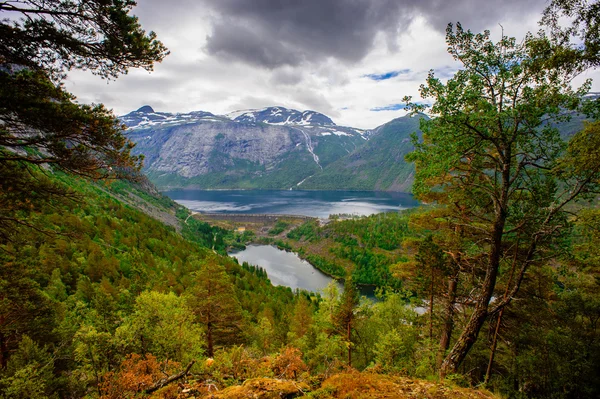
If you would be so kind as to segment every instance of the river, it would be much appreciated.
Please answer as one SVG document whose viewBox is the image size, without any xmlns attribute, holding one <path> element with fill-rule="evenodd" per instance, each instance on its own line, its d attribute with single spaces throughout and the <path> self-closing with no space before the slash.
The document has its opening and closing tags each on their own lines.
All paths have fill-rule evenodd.
<svg viewBox="0 0 600 399">
<path fill-rule="evenodd" d="M 295 190 L 291 191 L 263 190 L 175 190 L 163 192 L 170 198 L 192 210 L 203 213 L 273 214 L 284 214 L 326 218 L 332 214 L 347 214 L 363 216 L 383 212 L 393 212 L 418 206 L 418 202 L 409 193 L 357 191 L 309 191 Z"/>
</svg>

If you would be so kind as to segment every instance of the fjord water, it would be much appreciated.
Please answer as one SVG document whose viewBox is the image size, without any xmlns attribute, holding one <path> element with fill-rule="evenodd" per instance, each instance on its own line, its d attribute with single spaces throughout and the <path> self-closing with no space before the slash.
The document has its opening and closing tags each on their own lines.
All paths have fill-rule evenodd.
<svg viewBox="0 0 600 399">
<path fill-rule="evenodd" d="M 174 190 L 163 192 L 170 198 L 196 212 L 209 213 L 269 214 L 286 214 L 325 218 L 333 214 L 349 214 L 363 216 L 383 212 L 392 212 L 417 206 L 418 202 L 409 193 L 389 192 L 349 191 L 308 191 L 296 190 L 290 191 L 268 190 Z"/>
</svg>

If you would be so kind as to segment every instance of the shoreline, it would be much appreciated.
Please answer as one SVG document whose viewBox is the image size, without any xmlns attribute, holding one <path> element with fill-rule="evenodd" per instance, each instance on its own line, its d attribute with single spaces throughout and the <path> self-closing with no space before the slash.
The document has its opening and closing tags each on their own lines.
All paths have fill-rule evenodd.
<svg viewBox="0 0 600 399">
<path fill-rule="evenodd" d="M 205 191 L 209 192 L 216 191 L 273 191 L 282 192 L 295 191 L 318 192 L 325 192 L 329 191 L 340 192 L 357 192 L 380 193 L 399 193 L 412 195 L 412 193 L 406 191 L 384 190 L 347 189 L 313 189 L 267 188 L 202 188 L 186 186 L 187 187 L 178 187 L 156 188 L 161 194 L 172 191 Z"/>
<path fill-rule="evenodd" d="M 267 244 L 263 243 L 251 242 L 246 246 L 270 246 L 283 251 L 294 254 L 300 259 L 306 262 L 321 273 L 330 278 L 337 283 L 343 286 L 345 282 L 345 278 L 337 277 L 330 274 L 320 269 L 302 256 L 302 255 L 295 251 L 280 247 L 275 244 Z M 374 293 L 377 288 L 383 288 L 385 287 L 380 287 L 374 284 L 360 284 L 358 283 L 354 285 L 359 289 L 371 289 Z M 233 254 L 244 251 L 246 249 L 239 249 L 231 252 L 227 252 L 227 255 L 236 259 Z M 256 265 L 252 264 L 252 266 L 260 267 L 264 269 L 261 265 Z"/>
</svg>

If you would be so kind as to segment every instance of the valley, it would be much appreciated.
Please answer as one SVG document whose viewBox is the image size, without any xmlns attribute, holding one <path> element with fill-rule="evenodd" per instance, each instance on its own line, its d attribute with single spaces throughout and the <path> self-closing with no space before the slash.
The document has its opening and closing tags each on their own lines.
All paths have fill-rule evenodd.
<svg viewBox="0 0 600 399">
<path fill-rule="evenodd" d="M 600 61 L 600 2 L 560 0 L 514 4 L 498 1 L 489 4 L 318 0 L 298 2 L 229 0 L 188 2 L 77 0 L 61 1 L 20 0 L 0 2 L 0 340 L 0 399 L 293 399 L 594 399 L 600 396 L 600 98 L 594 81 Z"/>
</svg>

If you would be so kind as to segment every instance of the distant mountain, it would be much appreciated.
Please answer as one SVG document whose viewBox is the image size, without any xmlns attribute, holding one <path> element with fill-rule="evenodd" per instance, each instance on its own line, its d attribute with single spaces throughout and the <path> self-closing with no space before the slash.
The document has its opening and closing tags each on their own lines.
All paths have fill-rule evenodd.
<svg viewBox="0 0 600 399">
<path fill-rule="evenodd" d="M 301 184 L 300 189 L 333 189 L 389 191 L 410 191 L 414 176 L 414 166 L 404 160 L 405 156 L 414 149 L 410 136 L 416 132 L 420 137 L 419 122 L 421 117 L 404 116 L 393 120 L 377 128 L 370 132 L 370 139 L 355 151 L 339 159 Z"/>
<path fill-rule="evenodd" d="M 300 111 L 278 106 L 260 109 L 237 111 L 222 116 L 203 111 L 175 114 L 155 111 L 151 106 L 147 105 L 121 117 L 121 121 L 129 127 L 127 134 L 137 144 L 133 152 L 145 155 L 145 172 L 153 183 L 162 189 L 183 188 L 222 189 L 322 189 L 392 191 L 410 191 L 414 177 L 414 166 L 403 159 L 413 148 L 411 133 L 420 135 L 419 122 L 423 116 L 406 116 L 395 119 L 372 130 L 367 130 L 338 126 L 326 115 L 313 111 Z M 582 128 L 584 118 L 580 115 L 573 115 L 572 119 L 556 126 L 565 139 Z"/>
<path fill-rule="evenodd" d="M 336 124 L 330 118 L 323 114 L 313 111 L 306 111 L 302 112 L 295 110 L 282 107 L 270 107 L 258 110 L 248 110 L 236 111 L 224 116 L 238 122 L 253 123 L 259 123 L 259 122 L 276 125 L 308 125 L 331 126 Z"/>
<path fill-rule="evenodd" d="M 327 116 L 313 111 L 299 111 L 278 107 L 241 111 L 223 116 L 219 116 L 203 111 L 174 114 L 154 111 L 151 106 L 145 106 L 120 118 L 129 128 L 127 132 L 128 137 L 137 143 L 133 153 L 145 155 L 145 172 L 156 185 L 163 189 L 185 187 L 208 188 L 270 188 L 287 189 L 296 186 L 306 178 L 320 171 L 336 160 L 359 148 L 367 139 L 369 132 L 360 129 L 338 126 Z"/>
<path fill-rule="evenodd" d="M 148 105 L 144 105 L 139 109 L 119 118 L 129 129 L 140 129 L 152 127 L 154 128 L 171 126 L 188 123 L 195 122 L 199 120 L 209 120 L 217 118 L 212 113 L 203 111 L 198 111 L 182 114 L 174 114 L 162 112 L 155 112 L 152 107 Z"/>
</svg>

